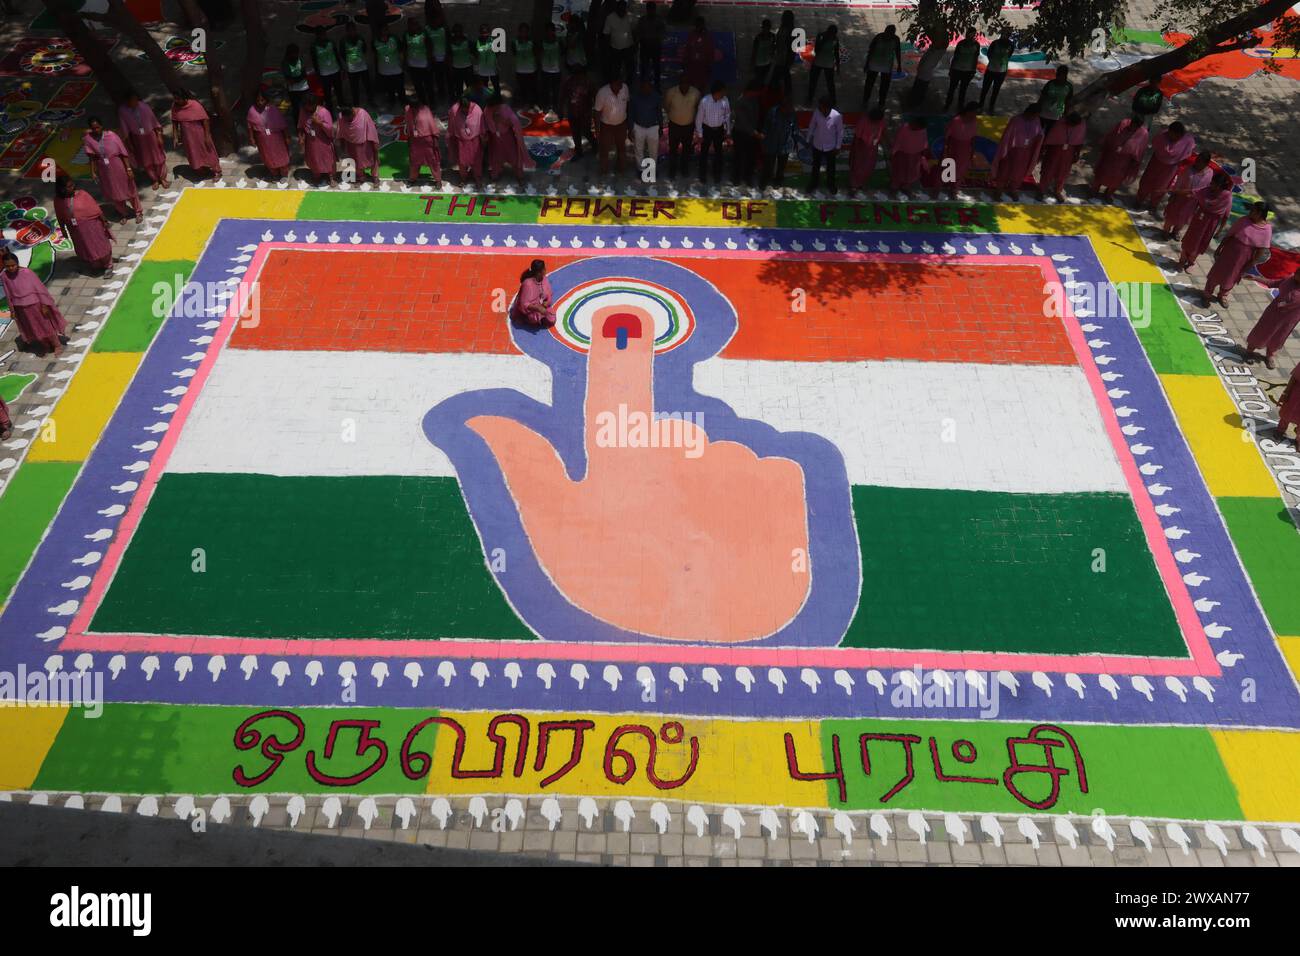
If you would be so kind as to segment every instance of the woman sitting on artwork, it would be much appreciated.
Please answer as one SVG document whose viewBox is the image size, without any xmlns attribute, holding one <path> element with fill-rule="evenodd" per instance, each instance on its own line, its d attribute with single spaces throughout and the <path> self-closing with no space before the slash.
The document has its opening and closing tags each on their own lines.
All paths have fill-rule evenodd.
<svg viewBox="0 0 1300 956">
<path fill-rule="evenodd" d="M 550 327 L 556 323 L 556 314 L 553 308 L 553 295 L 543 259 L 535 259 L 521 276 L 521 285 L 515 300 L 510 310 L 512 320 L 540 327 Z"/>
<path fill-rule="evenodd" d="M 30 269 L 21 267 L 16 256 L 9 251 L 0 256 L 0 281 L 23 340 L 29 345 L 37 345 L 57 356 L 62 353 L 66 323 L 49 292 L 40 280 Z"/>
</svg>

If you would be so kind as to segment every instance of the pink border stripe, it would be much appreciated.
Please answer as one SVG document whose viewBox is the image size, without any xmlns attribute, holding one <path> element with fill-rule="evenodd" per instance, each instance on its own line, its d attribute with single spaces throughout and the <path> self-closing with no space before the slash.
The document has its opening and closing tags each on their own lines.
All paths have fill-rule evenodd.
<svg viewBox="0 0 1300 956">
<path fill-rule="evenodd" d="M 1069 307 L 1060 319 L 1079 365 L 1087 378 L 1108 436 L 1118 458 L 1149 546 L 1192 659 L 1110 656 L 1089 653 L 1081 656 L 846 648 L 809 649 L 720 647 L 655 643 L 607 645 L 540 641 L 325 639 L 252 639 L 188 635 L 96 634 L 86 633 L 183 431 L 186 420 L 238 322 L 238 306 L 271 252 L 286 249 L 347 252 L 395 250 L 389 245 L 287 243 L 261 242 L 216 333 L 183 398 L 78 612 L 59 650 L 120 651 L 159 653 L 318 655 L 323 656 L 517 659 L 566 658 L 598 661 L 782 666 L 928 668 L 1193 676 L 1220 676 L 1220 670 L 1112 406 L 1089 346 Z M 950 262 L 950 256 L 824 251 L 785 252 L 787 258 L 861 261 Z M 673 258 L 700 257 L 766 258 L 771 252 L 704 248 L 655 250 L 604 247 L 601 255 L 669 253 Z M 1012 263 L 1037 264 L 1047 282 L 1060 282 L 1051 260 L 1044 257 L 1007 257 L 976 255 L 959 257 L 962 262 L 1003 266 Z M 399 246 L 401 252 L 425 253 L 453 249 L 461 253 L 498 255 L 503 248 L 451 244 Z"/>
</svg>

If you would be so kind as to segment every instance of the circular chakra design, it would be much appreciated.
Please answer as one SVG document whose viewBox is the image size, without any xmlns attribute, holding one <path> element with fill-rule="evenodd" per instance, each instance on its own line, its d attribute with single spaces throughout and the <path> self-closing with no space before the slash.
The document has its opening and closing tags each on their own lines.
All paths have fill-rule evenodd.
<svg viewBox="0 0 1300 956">
<path fill-rule="evenodd" d="M 586 353 L 590 347 L 593 317 L 597 310 L 613 306 L 638 306 L 654 317 L 654 353 L 661 354 L 676 347 L 690 337 L 695 327 L 695 318 L 685 300 L 672 290 L 645 280 L 621 278 L 603 278 L 579 284 L 562 296 L 556 304 L 557 321 L 550 331 L 559 341 L 578 352 Z"/>
</svg>

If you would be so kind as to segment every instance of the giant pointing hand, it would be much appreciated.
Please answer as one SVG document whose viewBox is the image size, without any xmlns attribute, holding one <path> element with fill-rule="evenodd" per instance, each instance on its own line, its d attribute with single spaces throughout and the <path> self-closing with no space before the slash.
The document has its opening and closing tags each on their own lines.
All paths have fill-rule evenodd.
<svg viewBox="0 0 1300 956">
<path fill-rule="evenodd" d="M 491 415 L 471 417 L 466 424 L 486 441 L 501 470 L 538 559 L 557 588 L 577 607 L 624 630 L 660 638 L 727 643 L 753 640 L 776 632 L 796 615 L 808 593 L 808 534 L 803 471 L 794 460 L 760 457 L 742 443 L 708 440 L 708 423 L 654 415 L 654 320 L 645 310 L 624 304 L 595 311 L 587 367 L 584 437 L 587 469 L 580 481 L 569 478 L 559 454 L 547 438 L 513 418 Z"/>
<path fill-rule="evenodd" d="M 735 307 L 718 287 L 685 264 L 638 254 L 591 256 L 551 272 L 558 323 L 550 331 L 512 325 L 510 335 L 521 355 L 476 357 L 477 365 L 494 364 L 522 386 L 459 391 L 427 411 L 422 430 L 453 467 L 488 566 L 511 608 L 542 640 L 565 643 L 691 642 L 727 645 L 751 641 L 773 647 L 826 647 L 840 643 L 856 612 L 862 581 L 858 537 L 844 457 L 831 441 L 808 431 L 779 431 L 760 420 L 740 416 L 728 401 L 695 390 L 698 364 L 714 360 L 743 326 Z M 779 373 L 755 367 L 756 387 L 781 388 Z M 746 321 L 782 321 L 779 317 L 756 315 Z M 799 329 L 782 325 L 779 332 L 798 337 Z"/>
</svg>

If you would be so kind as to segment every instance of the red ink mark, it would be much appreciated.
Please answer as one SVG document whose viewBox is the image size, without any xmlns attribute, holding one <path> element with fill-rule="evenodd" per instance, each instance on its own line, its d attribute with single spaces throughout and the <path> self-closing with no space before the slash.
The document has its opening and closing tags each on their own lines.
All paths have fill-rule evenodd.
<svg viewBox="0 0 1300 956">
<path fill-rule="evenodd" d="M 574 720 L 570 721 L 544 721 L 539 723 L 537 750 L 533 769 L 538 772 L 542 770 L 547 759 L 550 733 L 565 730 L 573 732 L 574 736 L 569 758 L 559 769 L 540 780 L 540 787 L 544 788 L 569 773 L 580 761 L 583 751 L 586 732 L 595 728 L 595 722 L 588 720 Z"/>
<path fill-rule="evenodd" d="M 1056 767 L 1052 750 L 1068 746 L 1073 756 L 1081 793 L 1088 793 L 1088 787 L 1084 763 L 1076 742 L 1071 735 L 1057 725 L 1039 724 L 1030 729 L 1026 737 L 1006 739 L 1010 765 L 1003 774 L 1003 781 L 1008 791 L 1020 802 L 1034 809 L 1047 809 L 1053 806 L 1059 798 L 1061 777 L 1069 773 L 1068 768 Z M 1034 801 L 1027 798 L 1013 782 L 1016 776 L 1023 773 L 1047 773 L 1051 779 L 1051 791 L 1043 801 Z M 1043 747 L 1044 764 L 1021 764 L 1016 748 L 1030 745 Z M 1064 741 L 1040 738 L 1041 733 L 1053 733 L 1062 737 Z"/>
<path fill-rule="evenodd" d="M 929 737 L 929 747 L 936 778 L 939 782 L 958 782 L 988 784 L 996 785 L 998 778 L 987 778 L 956 775 L 952 776 L 945 774 L 941 766 L 936 737 Z M 957 760 L 962 763 L 968 763 L 973 762 L 976 756 L 974 745 L 970 741 L 960 740 L 952 744 L 952 753 Z M 962 756 L 959 752 L 959 744 L 966 744 L 969 749 L 965 752 L 968 756 Z"/>
<path fill-rule="evenodd" d="M 903 743 L 905 755 L 905 774 L 881 799 L 882 804 L 887 802 L 910 783 L 914 777 L 914 761 L 912 745 L 921 741 L 921 737 L 908 734 L 870 734 L 861 734 L 860 745 L 864 774 L 871 776 L 871 767 L 868 749 L 868 741 L 874 740 Z"/>
</svg>

